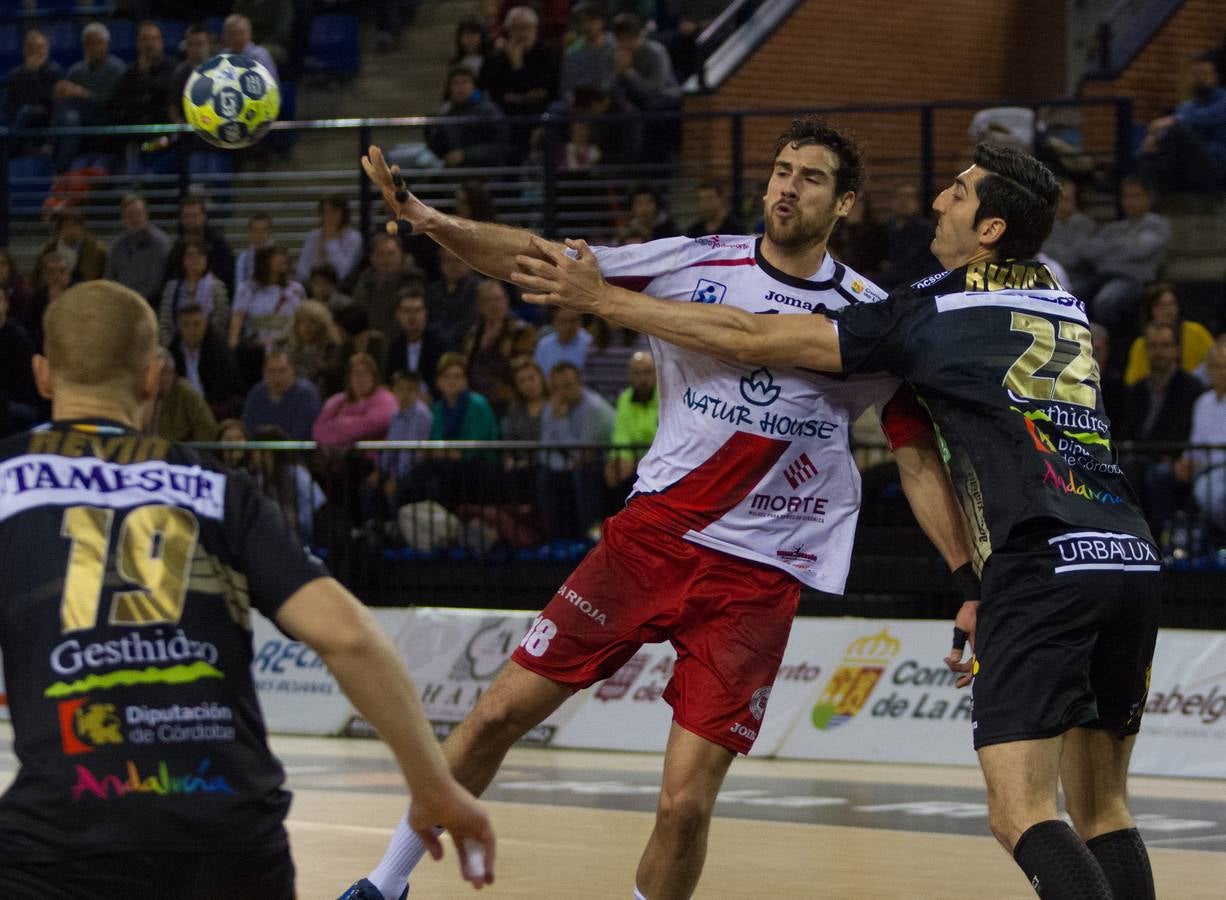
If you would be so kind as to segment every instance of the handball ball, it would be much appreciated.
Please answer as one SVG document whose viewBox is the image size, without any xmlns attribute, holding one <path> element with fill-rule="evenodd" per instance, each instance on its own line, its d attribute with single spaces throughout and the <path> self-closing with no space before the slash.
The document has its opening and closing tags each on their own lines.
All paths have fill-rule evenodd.
<svg viewBox="0 0 1226 900">
<path fill-rule="evenodd" d="M 185 85 L 182 101 L 186 120 L 205 141 L 224 149 L 237 149 L 251 145 L 263 137 L 277 117 L 280 106 L 279 87 L 266 67 L 251 58 L 236 54 L 220 54 L 197 67 Z"/>
</svg>

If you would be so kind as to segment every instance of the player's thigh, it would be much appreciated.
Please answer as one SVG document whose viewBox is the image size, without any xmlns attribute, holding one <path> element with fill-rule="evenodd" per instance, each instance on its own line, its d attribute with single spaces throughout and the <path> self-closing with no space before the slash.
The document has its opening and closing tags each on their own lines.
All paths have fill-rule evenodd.
<svg viewBox="0 0 1226 900">
<path fill-rule="evenodd" d="M 613 674 L 645 643 L 662 641 L 668 636 L 702 560 L 693 544 L 646 525 L 624 512 L 605 521 L 602 539 L 567 579 L 534 622 L 511 657 L 515 663 L 550 680 L 579 690 Z"/>
<path fill-rule="evenodd" d="M 662 697 L 674 708 L 674 720 L 688 731 L 735 752 L 748 753 L 760 730 L 766 714 L 770 692 L 783 657 L 799 597 L 799 584 L 786 572 L 704 549 L 707 558 L 701 577 L 694 580 L 685 610 L 671 637 L 678 655 L 674 671 Z"/>
<path fill-rule="evenodd" d="M 502 667 L 490 685 L 477 700 L 475 712 L 478 716 L 513 724 L 520 723 L 525 730 L 537 724 L 548 716 L 573 694 L 575 689 L 569 685 L 557 682 L 527 669 L 512 659 Z"/>
</svg>

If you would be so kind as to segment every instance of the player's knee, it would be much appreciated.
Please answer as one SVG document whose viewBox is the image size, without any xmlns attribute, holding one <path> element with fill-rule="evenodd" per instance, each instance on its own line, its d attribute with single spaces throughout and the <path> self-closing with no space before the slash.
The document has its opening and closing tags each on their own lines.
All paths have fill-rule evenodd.
<svg viewBox="0 0 1226 900">
<path fill-rule="evenodd" d="M 469 715 L 467 723 L 476 742 L 487 746 L 513 743 L 537 723 L 532 721 L 514 700 L 508 697 L 497 697 L 486 694 Z"/>
<path fill-rule="evenodd" d="M 684 788 L 673 790 L 664 787 L 661 792 L 658 814 L 658 824 L 681 840 L 686 841 L 701 832 L 708 824 L 713 812 L 713 800 L 696 791 Z"/>
<path fill-rule="evenodd" d="M 1076 832 L 1083 841 L 1102 834 L 1133 827 L 1133 821 L 1127 807 L 1126 799 L 1122 796 L 1115 796 L 1108 798 L 1098 798 L 1092 801 L 1072 796 L 1066 796 L 1066 807 Z"/>
</svg>

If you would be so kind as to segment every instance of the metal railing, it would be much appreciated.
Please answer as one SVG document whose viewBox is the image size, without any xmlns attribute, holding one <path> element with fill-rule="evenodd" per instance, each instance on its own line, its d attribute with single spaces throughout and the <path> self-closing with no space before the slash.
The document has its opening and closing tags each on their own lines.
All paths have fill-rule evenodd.
<svg viewBox="0 0 1226 900">
<path fill-rule="evenodd" d="M 22 144 L 74 137 L 122 144 L 113 174 L 80 176 L 62 188 L 60 199 L 81 207 L 87 226 L 106 239 L 119 232 L 117 199 L 132 189 L 149 197 L 153 222 L 174 231 L 177 199 L 192 191 L 210 196 L 213 223 L 221 225 L 231 240 L 240 240 L 249 214 L 259 209 L 276 213 L 279 237 L 293 248 L 315 222 L 315 206 L 321 193 L 339 191 L 357 198 L 358 224 L 367 237 L 376 229 L 380 203 L 357 162 L 372 142 L 387 148 L 422 144 L 423 128 L 444 121 L 433 116 L 277 122 L 261 153 L 305 160 L 323 135 L 346 134 L 352 151 L 317 168 L 210 149 L 181 125 L 15 130 L 0 127 L 0 211 L 0 246 L 41 243 L 45 238 L 43 202 L 53 188 L 53 176 L 35 157 L 17 156 Z M 539 160 L 524 165 L 480 168 L 441 168 L 404 165 L 405 174 L 426 201 L 451 209 L 457 187 L 467 178 L 483 179 L 498 204 L 500 221 L 532 228 L 548 236 L 567 235 L 608 242 L 626 216 L 626 189 L 636 180 L 654 181 L 677 213 L 684 208 L 698 179 L 715 177 L 728 183 L 734 209 L 757 219 L 757 186 L 766 176 L 774 139 L 793 115 L 814 110 L 793 108 L 605 116 L 586 119 L 607 128 L 635 132 L 650 145 L 665 133 L 675 135 L 678 153 L 654 152 L 576 172 L 564 169 L 560 158 L 572 117 L 507 118 L 507 123 L 540 127 Z M 867 138 L 871 183 L 875 189 L 919 182 L 925 203 L 933 198 L 939 180 L 954 174 L 965 161 L 967 125 L 975 110 L 1020 102 L 987 100 L 826 107 L 816 110 Z M 1131 101 L 1126 98 L 1022 101 L 1034 109 L 1073 107 L 1085 117 L 1083 154 L 1104 176 L 1107 189 L 1130 165 Z M 174 139 L 154 158 L 131 148 L 152 138 Z M 445 121 L 463 123 L 480 120 L 454 118 Z"/>
</svg>

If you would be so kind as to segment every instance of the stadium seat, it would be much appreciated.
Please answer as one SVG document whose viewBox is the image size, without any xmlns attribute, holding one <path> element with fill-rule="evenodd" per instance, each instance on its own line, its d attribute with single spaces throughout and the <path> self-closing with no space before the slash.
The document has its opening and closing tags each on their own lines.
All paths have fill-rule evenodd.
<svg viewBox="0 0 1226 900">
<path fill-rule="evenodd" d="M 41 155 L 15 157 L 9 161 L 8 169 L 11 213 L 41 213 L 43 201 L 49 193 L 54 173 L 50 158 Z"/>
<path fill-rule="evenodd" d="M 50 45 L 50 55 L 53 60 L 65 69 L 82 59 L 83 54 L 81 46 L 80 31 L 83 26 L 76 21 L 64 21 L 50 22 L 43 25 L 41 29 L 47 37 Z"/>
<path fill-rule="evenodd" d="M 360 70 L 360 59 L 357 17 L 352 15 L 323 15 L 313 18 L 311 25 L 308 57 L 304 67 L 307 72 L 330 75 L 341 78 L 350 78 L 356 76 Z"/>
<path fill-rule="evenodd" d="M 126 20 L 113 20 L 107 24 L 110 35 L 110 52 L 126 63 L 134 61 L 137 55 L 136 46 L 136 28 L 133 22 Z"/>
</svg>

